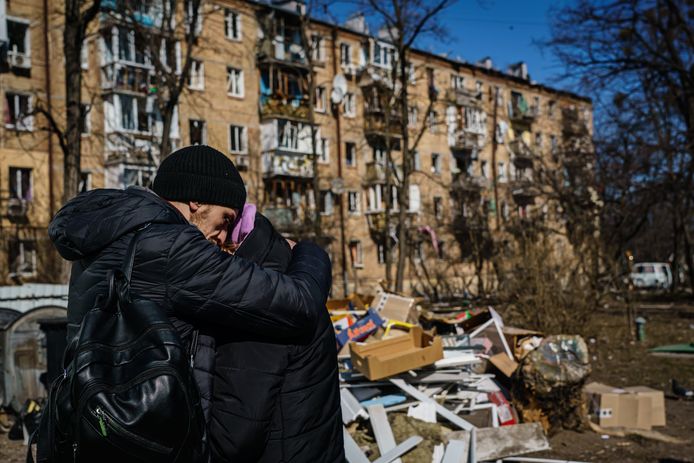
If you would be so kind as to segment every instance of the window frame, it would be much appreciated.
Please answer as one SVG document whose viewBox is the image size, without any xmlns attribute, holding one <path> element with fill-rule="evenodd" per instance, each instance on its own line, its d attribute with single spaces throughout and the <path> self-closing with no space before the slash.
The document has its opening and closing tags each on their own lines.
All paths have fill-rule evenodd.
<svg viewBox="0 0 694 463">
<path fill-rule="evenodd" d="M 204 61 L 196 59 L 191 59 L 191 63 L 188 75 L 187 84 L 188 89 L 198 91 L 203 91 L 205 88 L 205 70 Z M 194 74 L 198 74 L 194 78 Z M 194 82 L 195 79 L 198 82 Z"/>
<path fill-rule="evenodd" d="M 225 38 L 232 41 L 238 42 L 242 41 L 243 34 L 242 30 L 242 26 L 241 13 L 231 8 L 224 8 L 224 26 Z M 236 36 L 235 36 L 229 32 L 233 32 L 234 28 L 236 31 Z M 230 27 L 233 21 L 235 27 Z"/>
<path fill-rule="evenodd" d="M 247 131 L 247 127 L 245 126 L 234 124 L 229 124 L 228 132 L 229 152 L 233 154 L 242 155 L 248 155 Z M 238 138 L 237 142 L 238 141 L 241 145 L 239 150 L 234 150 L 232 147 L 232 142 L 235 137 Z M 233 129 L 240 129 L 237 137 L 236 134 L 232 135 Z"/>
<path fill-rule="evenodd" d="M 231 66 L 227 66 L 227 95 L 236 98 L 245 98 L 245 88 L 244 73 L 243 69 Z M 232 82 L 237 82 L 236 92 L 229 88 L 232 87 Z M 236 74 L 236 79 L 234 80 L 232 75 Z"/>
<path fill-rule="evenodd" d="M 190 145 L 207 145 L 207 125 L 205 120 L 201 119 L 196 119 L 188 118 L 189 123 L 188 127 L 189 131 L 188 136 L 189 134 L 189 141 Z M 192 132 L 191 127 L 194 122 L 198 122 L 202 123 L 202 140 L 198 143 L 193 143 L 192 136 Z"/>
</svg>

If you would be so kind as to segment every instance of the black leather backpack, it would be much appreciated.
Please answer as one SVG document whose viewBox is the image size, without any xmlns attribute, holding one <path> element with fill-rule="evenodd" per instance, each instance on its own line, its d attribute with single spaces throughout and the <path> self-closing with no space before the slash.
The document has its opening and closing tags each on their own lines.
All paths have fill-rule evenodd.
<svg viewBox="0 0 694 463">
<path fill-rule="evenodd" d="M 87 462 L 106 463 L 115 462 L 182 463 L 206 461 L 203 441 L 205 426 L 198 392 L 192 373 L 193 349 L 186 348 L 163 310 L 155 303 L 131 295 L 129 290 L 136 245 L 141 231 L 137 231 L 130 243 L 122 269 L 108 274 L 109 290 L 84 317 L 78 336 L 65 353 L 65 373 L 51 385 L 38 432 L 37 457 L 38 463 Z M 26 461 L 32 462 L 30 445 Z"/>
</svg>

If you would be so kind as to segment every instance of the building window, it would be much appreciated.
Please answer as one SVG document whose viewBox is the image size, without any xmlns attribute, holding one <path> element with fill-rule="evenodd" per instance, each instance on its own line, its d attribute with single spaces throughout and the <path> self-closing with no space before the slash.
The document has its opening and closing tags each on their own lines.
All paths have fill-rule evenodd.
<svg viewBox="0 0 694 463">
<path fill-rule="evenodd" d="M 78 188 L 78 192 L 83 193 L 92 189 L 92 172 L 80 172 L 80 180 Z"/>
<path fill-rule="evenodd" d="M 9 167 L 9 175 L 10 199 L 17 199 L 27 201 L 31 201 L 33 197 L 33 182 L 32 169 L 28 168 Z"/>
<path fill-rule="evenodd" d="M 551 147 L 551 151 L 553 155 L 556 155 L 558 151 L 558 141 L 556 136 L 555 135 L 551 135 L 550 138 Z"/>
<path fill-rule="evenodd" d="M 85 104 L 80 104 L 80 133 L 83 135 L 87 135 L 91 133 L 91 119 L 90 117 L 91 105 Z"/>
<path fill-rule="evenodd" d="M 129 166 L 124 168 L 123 181 L 124 187 L 135 186 L 149 187 L 155 175 L 155 169 L 152 167 L 145 167 Z"/>
<path fill-rule="evenodd" d="M 146 109 L 146 98 L 142 97 L 136 97 L 131 95 L 115 94 L 116 124 L 116 130 L 148 133 L 150 129 L 150 119 Z"/>
<path fill-rule="evenodd" d="M 413 153 L 413 170 L 416 171 L 421 171 L 421 158 L 420 154 L 418 150 L 414 150 Z"/>
<path fill-rule="evenodd" d="M 333 196 L 331 191 L 325 190 L 320 190 L 320 213 L 323 215 L 332 215 L 333 211 Z"/>
<path fill-rule="evenodd" d="M 446 256 L 445 249 L 446 249 L 445 245 L 446 245 L 445 241 L 439 240 L 437 244 L 438 249 L 438 253 L 437 257 L 441 260 L 445 260 Z"/>
<path fill-rule="evenodd" d="M 548 102 L 548 115 L 550 118 L 554 116 L 555 111 L 556 107 L 556 102 L 553 100 L 552 100 Z"/>
<path fill-rule="evenodd" d="M 344 115 L 347 117 L 356 117 L 356 99 L 355 94 L 350 92 L 346 94 L 344 100 Z"/>
<path fill-rule="evenodd" d="M 533 99 L 533 108 L 532 108 L 536 116 L 539 116 L 540 114 L 540 97 L 538 96 L 534 96 Z"/>
<path fill-rule="evenodd" d="M 195 37 L 201 34 L 202 28 L 202 23 L 201 4 L 199 1 L 197 11 L 195 11 L 195 2 L 191 0 L 187 0 L 185 3 L 184 17 L 186 33 L 190 31 L 190 27 L 193 23 L 194 25 L 193 29 Z"/>
<path fill-rule="evenodd" d="M 542 137 L 542 133 L 536 133 L 535 136 L 535 145 L 538 150 L 541 150 L 542 148 L 542 143 L 543 139 Z"/>
<path fill-rule="evenodd" d="M 204 80 L 204 62 L 197 60 L 191 60 L 191 64 L 190 69 L 188 80 L 188 88 L 195 90 L 204 90 L 205 81 Z"/>
<path fill-rule="evenodd" d="M 244 97 L 244 87 L 243 70 L 231 67 L 227 67 L 227 91 L 229 95 L 237 97 Z"/>
<path fill-rule="evenodd" d="M 5 127 L 8 128 L 18 130 L 33 130 L 33 118 L 30 114 L 32 110 L 32 103 L 31 96 L 24 94 L 9 92 L 5 92 L 5 109 L 4 113 Z"/>
<path fill-rule="evenodd" d="M 409 190 L 409 209 L 408 207 L 409 212 L 419 212 L 421 208 L 421 199 L 419 185 L 410 185 Z"/>
<path fill-rule="evenodd" d="M 241 19 L 240 14 L 236 11 L 227 8 L 225 11 L 225 17 L 224 21 L 225 33 L 226 38 L 233 40 L 241 40 Z"/>
<path fill-rule="evenodd" d="M 438 114 L 435 110 L 431 110 L 428 115 L 427 120 L 428 127 L 430 132 L 433 133 L 437 133 L 438 131 Z"/>
<path fill-rule="evenodd" d="M 441 158 L 440 154 L 436 153 L 432 153 L 431 160 L 431 172 L 436 175 L 440 175 L 441 173 Z"/>
<path fill-rule="evenodd" d="M 475 93 L 478 95 L 482 94 L 483 90 L 483 82 L 479 80 L 477 80 L 475 86 Z"/>
<path fill-rule="evenodd" d="M 315 110 L 319 112 L 325 112 L 326 108 L 326 92 L 325 87 L 321 86 L 316 87 L 315 102 Z"/>
<path fill-rule="evenodd" d="M 327 138 L 320 138 L 319 145 L 319 154 L 318 161 L 324 164 L 328 164 L 330 161 L 329 142 Z"/>
<path fill-rule="evenodd" d="M 481 162 L 480 160 L 480 173 L 483 178 L 489 178 L 489 170 L 488 163 L 486 160 L 482 160 Z"/>
<path fill-rule="evenodd" d="M 353 214 L 356 214 L 360 212 L 360 195 L 358 191 L 348 191 L 348 211 Z"/>
<path fill-rule="evenodd" d="M 341 66 L 346 67 L 351 66 L 352 62 L 352 48 L 350 44 L 344 43 L 340 43 L 340 62 Z"/>
<path fill-rule="evenodd" d="M 464 77 L 460 75 L 456 74 L 451 74 L 450 81 L 450 88 L 455 90 L 460 91 L 464 89 Z"/>
<path fill-rule="evenodd" d="M 355 167 L 357 163 L 356 148 L 356 144 L 352 142 L 345 142 L 345 162 L 346 166 L 351 167 Z"/>
<path fill-rule="evenodd" d="M 434 213 L 435 219 L 438 220 L 442 220 L 443 216 L 443 201 L 442 197 L 436 196 L 433 199 Z"/>
<path fill-rule="evenodd" d="M 498 162 L 498 166 L 497 170 L 498 170 L 497 174 L 498 182 L 503 183 L 507 182 L 507 177 L 506 166 L 504 162 Z"/>
<path fill-rule="evenodd" d="M 206 145 L 207 143 L 206 122 L 203 120 L 199 120 L 189 119 L 189 129 L 190 145 Z"/>
<path fill-rule="evenodd" d="M 374 42 L 374 52 L 373 59 L 375 65 L 385 68 L 391 68 L 395 60 L 395 54 L 396 52 L 394 47 L 378 42 Z"/>
<path fill-rule="evenodd" d="M 246 128 L 242 126 L 234 125 L 230 125 L 229 132 L 229 149 L 231 153 L 241 154 L 245 154 L 247 151 L 247 143 Z"/>
<path fill-rule="evenodd" d="M 361 242 L 357 240 L 352 240 L 349 244 L 349 250 L 353 269 L 354 268 L 363 268 L 364 264 L 363 263 L 363 252 Z"/>
<path fill-rule="evenodd" d="M 386 162 L 386 149 L 381 147 L 374 147 L 373 150 L 373 161 L 378 164 L 381 165 L 385 166 Z"/>
<path fill-rule="evenodd" d="M 36 244 L 34 241 L 26 240 L 18 240 L 14 239 L 9 241 L 8 257 L 10 270 L 12 274 L 26 276 L 31 276 L 35 274 L 37 269 L 37 261 Z"/>
<path fill-rule="evenodd" d="M 325 52 L 324 41 L 322 37 L 317 34 L 313 34 L 311 37 L 311 46 L 312 60 L 314 61 L 321 62 L 325 61 Z"/>
<path fill-rule="evenodd" d="M 281 131 L 280 136 L 279 144 L 280 148 L 291 151 L 298 151 L 299 147 L 299 125 L 287 121 L 283 126 Z"/>
<path fill-rule="evenodd" d="M 416 128 L 418 121 L 418 110 L 416 106 L 413 106 L 408 108 L 408 126 L 411 128 Z"/>
<path fill-rule="evenodd" d="M 6 19 L 8 45 L 7 58 L 11 67 L 20 68 L 31 68 L 31 63 L 30 57 L 31 53 L 30 31 L 29 27 L 30 25 L 29 21 L 13 19 Z"/>
</svg>

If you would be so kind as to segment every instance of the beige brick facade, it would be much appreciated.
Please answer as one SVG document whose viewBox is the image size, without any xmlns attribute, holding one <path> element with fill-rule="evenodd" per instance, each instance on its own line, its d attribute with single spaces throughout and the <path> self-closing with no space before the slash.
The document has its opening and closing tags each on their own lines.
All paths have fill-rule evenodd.
<svg viewBox="0 0 694 463">
<path fill-rule="evenodd" d="M 307 223 L 316 207 L 322 209 L 321 228 L 334 263 L 335 294 L 343 293 L 342 260 L 344 251 L 348 291 L 368 291 L 385 276 L 383 216 L 383 132 L 383 115 L 370 92 L 380 84 L 373 80 L 388 60 L 387 44 L 355 30 L 314 21 L 310 29 L 321 41 L 315 56 L 315 79 L 320 99 L 316 111 L 319 192 L 313 193 L 314 171 L 306 91 L 307 61 L 292 32 L 299 19 L 288 12 L 249 2 L 230 0 L 204 3 L 202 31 L 192 56 L 203 65 L 194 89 L 187 88 L 180 101 L 174 134 L 176 147 L 200 140 L 228 154 L 243 171 L 251 201 L 258 203 L 288 236 L 297 237 L 312 232 Z M 531 172 L 538 159 L 551 159 L 553 145 L 562 143 L 564 114 L 578 114 L 591 130 L 592 107 L 589 100 L 527 81 L 519 70 L 519 76 L 415 51 L 410 91 L 413 104 L 411 138 L 424 131 L 416 150 L 416 170 L 411 177 L 412 238 L 420 243 L 408 265 L 408 292 L 424 280 L 446 276 L 460 290 L 469 271 L 458 228 L 471 225 L 475 211 L 482 211 L 497 234 L 516 217 L 549 213 Z M 31 65 L 11 66 L 10 72 L 0 75 L 6 123 L 0 126 L 0 194 L 2 211 L 0 284 L 12 281 L 11 274 L 21 274 L 24 280 L 47 278 L 29 256 L 33 242 L 46 242 L 45 229 L 62 193 L 62 156 L 54 136 L 50 155 L 43 117 L 35 115 L 32 130 L 17 130 L 8 124 L 8 95 L 23 94 L 46 106 L 47 92 L 42 1 L 7 2 L 7 18 L 28 22 Z M 147 68 L 118 58 L 107 59 L 108 45 L 120 44 L 119 26 L 103 19 L 92 27 L 86 46 L 84 102 L 90 105 L 88 132 L 83 139 L 83 171 L 90 174 L 88 188 L 123 187 L 130 183 L 147 182 L 160 155 L 150 147 L 154 122 L 131 131 L 125 125 L 141 122 L 138 118 L 147 99 L 147 90 L 123 88 L 128 82 L 108 86 L 111 67 Z M 61 120 L 64 85 L 60 7 L 49 1 L 48 31 L 51 104 L 57 120 Z M 31 169 L 31 196 L 22 197 L 16 190 L 18 167 Z M 346 93 L 336 111 L 330 100 L 336 73 L 346 77 Z M 25 269 L 17 269 L 17 239 L 27 246 Z M 433 117 L 424 114 L 434 94 Z M 53 185 L 53 209 L 50 205 L 49 184 Z M 133 155 L 128 145 L 145 154 Z M 400 152 L 392 152 L 397 165 Z"/>
</svg>

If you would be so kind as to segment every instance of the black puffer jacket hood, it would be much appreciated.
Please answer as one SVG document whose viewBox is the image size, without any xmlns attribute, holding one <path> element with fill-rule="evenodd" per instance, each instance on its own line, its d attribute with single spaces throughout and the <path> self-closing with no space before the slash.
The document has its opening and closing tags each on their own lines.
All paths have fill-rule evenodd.
<svg viewBox="0 0 694 463">
<path fill-rule="evenodd" d="M 125 190 L 114 190 L 110 189 L 94 190 L 79 195 L 69 202 L 71 207 L 61 209 L 49 226 L 49 235 L 61 256 L 67 260 L 74 261 L 97 253 L 124 236 L 148 223 L 177 224 L 186 224 L 186 221 L 177 210 L 162 200 L 154 193 L 143 188 L 132 187 Z"/>
</svg>

